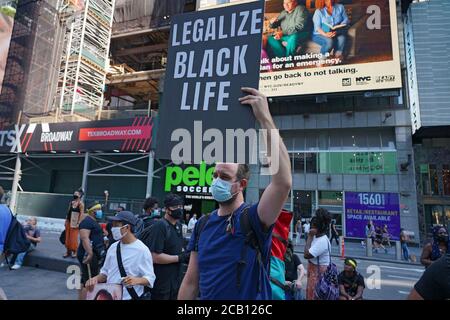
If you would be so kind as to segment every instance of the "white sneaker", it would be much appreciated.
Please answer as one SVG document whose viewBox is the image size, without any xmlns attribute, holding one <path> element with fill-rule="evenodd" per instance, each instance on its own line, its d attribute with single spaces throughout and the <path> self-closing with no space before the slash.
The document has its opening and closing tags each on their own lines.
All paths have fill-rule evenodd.
<svg viewBox="0 0 450 320">
<path fill-rule="evenodd" d="M 6 264 L 5 263 L 1 263 L 0 266 L 0 268 L 2 268 L 6 266 Z"/>
<path fill-rule="evenodd" d="M 11 269 L 13 270 L 17 270 L 21 268 L 21 266 L 16 264 L 12 266 Z"/>
</svg>

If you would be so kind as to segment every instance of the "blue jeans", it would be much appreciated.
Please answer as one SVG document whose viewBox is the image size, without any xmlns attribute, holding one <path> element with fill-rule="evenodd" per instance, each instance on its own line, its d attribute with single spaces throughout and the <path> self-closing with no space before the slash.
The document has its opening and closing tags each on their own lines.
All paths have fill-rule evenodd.
<svg viewBox="0 0 450 320">
<path fill-rule="evenodd" d="M 402 243 L 401 247 L 402 249 L 403 258 L 404 260 L 409 261 L 409 250 L 407 244 L 408 243 Z"/>
<path fill-rule="evenodd" d="M 23 252 L 19 254 L 18 253 L 14 263 L 16 265 L 22 266 L 25 258 L 28 253 L 33 251 L 36 247 L 36 245 L 35 244 L 31 244 L 29 248 L 26 252 Z"/>
<path fill-rule="evenodd" d="M 337 32 L 337 34 L 335 38 L 328 38 L 324 36 L 315 34 L 313 34 L 312 40 L 316 43 L 321 46 L 321 53 L 324 55 L 329 52 L 334 48 L 335 50 L 335 54 L 342 54 L 344 50 L 346 42 L 346 34 L 343 32 Z"/>
</svg>

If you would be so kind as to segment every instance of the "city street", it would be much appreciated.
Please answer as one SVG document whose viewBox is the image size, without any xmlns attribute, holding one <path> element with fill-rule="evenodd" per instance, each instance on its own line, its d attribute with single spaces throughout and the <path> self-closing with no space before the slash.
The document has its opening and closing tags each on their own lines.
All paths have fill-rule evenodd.
<svg viewBox="0 0 450 320">
<path fill-rule="evenodd" d="M 0 268 L 0 286 L 4 291 L 8 300 L 74 300 L 78 298 L 78 294 L 76 290 L 68 290 L 66 284 L 69 274 L 28 267 L 23 267 L 19 270 L 11 271 L 6 267 Z"/>
<path fill-rule="evenodd" d="M 16 271 L 10 271 L 5 267 L 0 269 L 0 286 L 5 292 L 8 299 L 13 300 L 74 300 L 78 298 L 76 290 L 68 290 L 66 284 L 69 274 L 28 267 L 24 267 Z M 407 296 L 412 288 L 423 272 L 423 268 L 418 266 L 363 260 L 357 260 L 358 264 L 358 269 L 366 280 L 366 289 L 364 294 L 364 298 L 370 300 L 404 300 Z M 340 271 L 343 267 L 343 260 L 334 257 L 333 261 L 337 266 Z M 381 277 L 380 285 L 378 289 L 372 279 L 377 279 L 376 275 L 379 270 Z M 303 285 L 306 287 L 306 278 Z"/>
</svg>

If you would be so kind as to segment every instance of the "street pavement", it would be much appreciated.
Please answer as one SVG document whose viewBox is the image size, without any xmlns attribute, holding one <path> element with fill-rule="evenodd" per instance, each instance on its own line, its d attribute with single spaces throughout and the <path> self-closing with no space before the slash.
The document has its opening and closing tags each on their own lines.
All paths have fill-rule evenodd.
<svg viewBox="0 0 450 320">
<path fill-rule="evenodd" d="M 77 290 L 69 290 L 66 283 L 69 275 L 61 272 L 50 271 L 31 267 L 23 267 L 18 270 L 10 271 L 8 268 L 4 267 L 0 269 L 0 288 L 2 288 L 8 300 L 75 300 L 78 298 L 78 294 Z"/>
<path fill-rule="evenodd" d="M 0 287 L 4 290 L 6 295 L 9 300 L 75 300 L 78 298 L 76 290 L 69 290 L 67 287 L 67 281 L 70 275 L 65 273 L 52 271 L 29 267 L 24 267 L 18 270 L 11 271 L 4 267 L 0 269 Z M 404 300 L 424 271 L 422 267 L 393 263 L 389 263 L 356 259 L 358 263 L 358 270 L 362 274 L 366 281 L 366 289 L 364 292 L 364 298 L 370 300 Z M 337 265 L 340 272 L 343 268 L 343 260 L 337 258 L 333 258 L 333 262 Z M 306 288 L 306 278 L 303 282 L 303 287 Z M 381 276 L 379 279 L 377 275 Z"/>
<path fill-rule="evenodd" d="M 43 300 L 53 299 L 58 300 L 77 300 L 77 291 L 68 289 L 66 284 L 70 274 L 66 273 L 68 267 L 78 264 L 76 259 L 62 259 L 65 249 L 58 241 L 59 234 L 54 232 L 43 232 L 42 234 L 43 241 L 38 247 L 36 251 L 31 253 L 25 261 L 27 266 L 15 271 L 10 271 L 5 267 L 0 269 L 0 286 L 5 292 L 8 299 Z M 388 254 L 382 253 L 376 254 L 371 258 L 365 257 L 365 249 L 358 243 L 347 242 L 346 247 L 346 256 L 355 258 L 358 263 L 358 270 L 366 280 L 366 288 L 363 298 L 371 300 L 404 300 L 420 277 L 425 269 L 421 265 L 396 261 L 393 247 Z M 332 248 L 333 261 L 341 272 L 343 269 L 343 261 L 340 257 L 338 248 L 335 243 Z M 307 268 L 307 262 L 303 258 L 304 240 L 294 249 Z M 419 256 L 421 248 L 411 248 L 411 253 Z M 302 287 L 306 288 L 306 279 L 304 279 Z"/>
</svg>

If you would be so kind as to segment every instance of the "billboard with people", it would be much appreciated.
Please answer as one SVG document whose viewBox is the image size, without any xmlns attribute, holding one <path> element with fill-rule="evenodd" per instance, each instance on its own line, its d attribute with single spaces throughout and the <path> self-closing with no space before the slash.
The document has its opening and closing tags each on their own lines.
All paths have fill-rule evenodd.
<svg viewBox="0 0 450 320">
<path fill-rule="evenodd" d="M 357 91 L 367 91 L 398 88 L 402 87 L 395 0 L 266 0 L 261 61 L 260 90 L 270 97 Z M 234 4 L 232 0 L 214 1 L 200 1 L 200 9 L 210 9 L 215 5 Z"/>
</svg>

